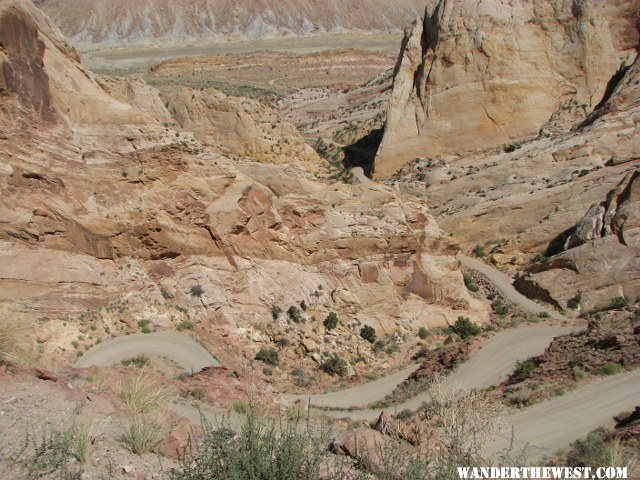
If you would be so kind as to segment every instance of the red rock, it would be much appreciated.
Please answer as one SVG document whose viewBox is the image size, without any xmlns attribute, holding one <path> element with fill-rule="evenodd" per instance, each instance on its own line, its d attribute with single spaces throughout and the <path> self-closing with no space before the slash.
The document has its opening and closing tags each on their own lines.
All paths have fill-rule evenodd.
<svg viewBox="0 0 640 480">
<path fill-rule="evenodd" d="M 174 429 L 173 432 L 166 436 L 160 443 L 156 449 L 156 452 L 165 457 L 177 459 L 183 459 L 186 448 L 190 445 L 188 444 L 204 434 L 202 427 L 198 425 L 194 425 L 188 422 L 184 422 Z"/>
<path fill-rule="evenodd" d="M 59 378 L 57 374 L 48 370 L 39 367 L 34 369 L 34 371 L 37 377 L 42 380 L 47 381 L 57 382 Z"/>
</svg>

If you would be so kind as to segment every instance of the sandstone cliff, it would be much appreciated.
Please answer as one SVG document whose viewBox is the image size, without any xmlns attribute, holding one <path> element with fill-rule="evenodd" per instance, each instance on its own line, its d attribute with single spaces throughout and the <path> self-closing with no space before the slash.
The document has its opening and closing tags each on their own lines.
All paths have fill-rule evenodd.
<svg viewBox="0 0 640 480">
<path fill-rule="evenodd" d="M 637 298 L 640 294 L 640 213 L 640 170 L 624 177 L 616 188 L 609 193 L 606 200 L 600 204 L 593 205 L 577 225 L 565 245 L 565 251 L 530 267 L 516 282 L 517 287 L 528 294 L 564 307 L 572 301 L 586 310 L 610 305 L 615 297 Z"/>
<path fill-rule="evenodd" d="M 375 169 L 377 177 L 387 178 L 402 166 L 415 158 L 476 151 L 536 136 L 554 114 L 570 111 L 570 115 L 563 114 L 567 125 L 591 112 L 602 100 L 609 82 L 623 63 L 630 64 L 635 54 L 633 50 L 638 40 L 636 25 L 638 10 L 637 2 L 597 2 L 589 0 L 559 1 L 530 0 L 519 2 L 500 0 L 481 2 L 466 0 L 443 0 L 432 10 L 428 8 L 424 20 L 417 20 L 406 33 L 396 70 L 385 134 L 378 152 Z"/>
<path fill-rule="evenodd" d="M 290 123 L 282 120 L 276 111 L 252 99 L 231 97 L 215 89 L 199 90 L 172 87 L 163 90 L 162 96 L 169 111 L 182 128 L 193 133 L 196 139 L 220 153 L 248 158 L 267 163 L 298 163 L 316 171 L 321 168 L 322 161 L 313 149 L 304 140 L 296 128 Z"/>
</svg>

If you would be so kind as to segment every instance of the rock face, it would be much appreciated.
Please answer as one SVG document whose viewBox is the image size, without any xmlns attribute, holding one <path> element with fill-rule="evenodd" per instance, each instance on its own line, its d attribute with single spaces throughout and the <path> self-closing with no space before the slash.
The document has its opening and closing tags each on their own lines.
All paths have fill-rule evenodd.
<svg viewBox="0 0 640 480">
<path fill-rule="evenodd" d="M 592 206 L 584 217 L 579 221 L 574 230 L 565 243 L 565 251 L 530 267 L 524 275 L 518 278 L 516 285 L 522 290 L 530 294 L 552 300 L 557 304 L 564 306 L 571 299 L 580 294 L 582 306 L 587 310 L 598 307 L 608 306 L 613 298 L 625 296 L 634 300 L 640 293 L 640 170 L 624 177 L 617 187 L 608 194 L 606 201 Z"/>
<path fill-rule="evenodd" d="M 289 163 L 294 158 L 296 162 L 305 163 L 311 168 L 316 170 L 320 167 L 321 160 L 313 149 L 304 140 L 296 128 L 288 122 L 282 120 L 276 111 L 256 101 L 245 98 L 230 97 L 214 89 L 198 91 L 187 88 L 171 88 L 164 91 L 162 96 L 169 111 L 182 128 L 193 133 L 196 139 L 220 153 L 230 156 L 240 156 L 268 163 Z"/>
<path fill-rule="evenodd" d="M 441 0 L 433 10 L 428 8 L 424 20 L 417 20 L 406 33 L 396 70 L 392 95 L 389 105 L 386 130 L 376 158 L 375 171 L 378 178 L 387 178 L 402 166 L 415 158 L 474 151 L 535 136 L 554 114 L 572 109 L 572 115 L 564 115 L 566 124 L 593 110 L 603 98 L 609 80 L 616 74 L 622 61 L 627 61 L 635 55 L 637 8 L 635 2 L 618 2 L 605 8 L 604 3 L 587 0 L 562 1 L 530 0 L 522 2 L 499 0 L 480 2 L 468 0 Z"/>
<path fill-rule="evenodd" d="M 167 39 L 192 39 L 228 37 L 253 39 L 293 34 L 298 35 L 327 32 L 362 31 L 398 31 L 419 14 L 424 5 L 423 0 L 404 0 L 388 1 L 372 0 L 307 2 L 299 0 L 275 1 L 239 0 L 191 0 L 179 2 L 156 0 L 141 2 L 137 0 L 120 0 L 105 2 L 98 0 L 38 0 L 42 8 L 74 43 L 93 44 L 97 43 L 116 44 Z"/>
<path fill-rule="evenodd" d="M 265 340 L 253 333 L 252 325 L 273 322 L 273 307 L 287 308 L 305 301 L 307 317 L 322 319 L 334 310 L 345 323 L 353 318 L 374 326 L 381 334 L 445 324 L 464 314 L 480 324 L 487 319 L 486 307 L 469 296 L 455 260 L 458 244 L 440 230 L 423 201 L 377 184 L 351 185 L 323 183 L 295 165 L 269 165 L 231 159 L 215 153 L 192 148 L 190 137 L 162 125 L 168 114 L 153 89 L 136 80 L 120 81 L 99 78 L 82 68 L 73 50 L 38 9 L 27 0 L 0 0 L 0 73 L 0 153 L 0 302 L 40 318 L 79 318 L 79 323 L 59 322 L 56 335 L 71 338 L 90 308 L 95 318 L 103 313 L 120 318 L 109 326 L 114 333 L 125 324 L 143 320 L 165 328 L 175 327 L 184 311 L 199 325 L 198 333 L 228 364 L 243 364 L 242 352 Z M 29 63 L 35 49 L 41 59 Z"/>
</svg>

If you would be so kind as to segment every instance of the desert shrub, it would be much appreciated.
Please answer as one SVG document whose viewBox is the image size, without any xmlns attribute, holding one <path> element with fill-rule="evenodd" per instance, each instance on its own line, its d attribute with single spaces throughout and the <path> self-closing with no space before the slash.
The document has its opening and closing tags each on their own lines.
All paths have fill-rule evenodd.
<svg viewBox="0 0 640 480">
<path fill-rule="evenodd" d="M 189 451 L 177 470 L 171 473 L 171 480 L 257 480 L 318 480 L 323 477 L 328 480 L 345 478 L 339 467 L 343 461 L 339 458 L 327 456 L 327 446 L 331 438 L 330 428 L 324 424 L 314 424 L 299 414 L 288 415 L 278 421 L 261 418 L 249 411 L 242 426 L 236 433 L 227 422 L 214 426 L 204 422 L 205 433 L 202 439 Z"/>
<path fill-rule="evenodd" d="M 472 251 L 473 254 L 477 257 L 482 258 L 487 256 L 487 254 L 483 247 L 479 245 L 476 245 Z"/>
<path fill-rule="evenodd" d="M 612 300 L 609 308 L 612 309 L 621 309 L 627 307 L 630 303 L 630 302 L 629 298 L 622 296 L 618 297 L 616 297 Z"/>
<path fill-rule="evenodd" d="M 280 307 L 276 306 L 272 306 L 271 311 L 271 313 L 273 320 L 277 320 L 280 316 L 282 314 L 282 310 Z"/>
<path fill-rule="evenodd" d="M 422 346 L 414 356 L 413 358 L 416 359 L 424 358 L 428 356 L 430 351 L 428 347 L 424 346 Z"/>
<path fill-rule="evenodd" d="M 302 300 L 300 303 L 300 308 L 303 310 L 301 311 L 306 311 L 308 307 L 305 301 L 306 300 Z"/>
<path fill-rule="evenodd" d="M 96 439 L 92 432 L 92 425 L 90 419 L 83 417 L 74 417 L 71 427 L 71 436 L 70 451 L 79 463 L 84 464 L 88 461 L 92 453 Z"/>
<path fill-rule="evenodd" d="M 459 316 L 456 322 L 451 328 L 452 331 L 457 334 L 460 338 L 465 339 L 477 335 L 481 332 L 481 329 L 476 325 L 467 317 Z"/>
<path fill-rule="evenodd" d="M 508 306 L 500 299 L 495 299 L 492 304 L 492 308 L 493 310 L 497 315 L 504 316 L 508 314 L 509 310 Z"/>
<path fill-rule="evenodd" d="M 289 318 L 289 319 L 295 323 L 301 323 L 303 320 L 302 315 L 299 309 L 295 306 L 292 306 L 288 309 L 287 314 Z"/>
<path fill-rule="evenodd" d="M 571 309 L 576 309 L 581 305 L 582 299 L 582 295 L 579 291 L 576 296 L 570 299 L 567 303 L 567 307 Z"/>
<path fill-rule="evenodd" d="M 256 354 L 255 359 L 274 366 L 278 366 L 280 362 L 279 355 L 278 351 L 274 349 L 269 349 L 263 348 Z"/>
<path fill-rule="evenodd" d="M 348 361 L 342 358 L 336 354 L 334 354 L 325 361 L 322 366 L 323 370 L 332 375 L 346 376 L 349 372 L 349 366 Z"/>
<path fill-rule="evenodd" d="M 16 361 L 24 351 L 26 343 L 26 335 L 29 329 L 27 323 L 22 319 L 7 312 L 0 312 L 0 362 L 5 361 Z"/>
<path fill-rule="evenodd" d="M 544 311 L 541 311 L 537 313 L 537 317 L 545 319 L 548 318 L 550 318 L 550 314 L 548 312 Z"/>
<path fill-rule="evenodd" d="M 573 467 L 597 466 L 602 465 L 617 467 L 628 467 L 632 472 L 638 461 L 637 451 L 621 442 L 619 438 L 616 438 L 614 433 L 604 429 L 599 429 L 587 435 L 586 439 L 576 441 L 572 445 L 567 455 L 567 465 Z"/>
<path fill-rule="evenodd" d="M 602 366 L 596 369 L 595 373 L 599 375 L 612 375 L 618 373 L 622 370 L 622 365 L 612 362 L 605 362 Z"/>
<path fill-rule="evenodd" d="M 140 413 L 144 413 L 167 409 L 172 402 L 174 396 L 172 390 L 163 386 L 161 382 L 155 377 L 146 373 L 143 368 L 139 374 L 127 377 L 120 382 L 120 396 L 124 402 L 133 412 Z"/>
<path fill-rule="evenodd" d="M 246 415 L 250 410 L 250 405 L 245 402 L 239 401 L 233 403 L 232 407 L 235 412 L 242 415 Z"/>
<path fill-rule="evenodd" d="M 474 292 L 478 292 L 480 288 L 475 281 L 475 280 L 472 276 L 468 274 L 464 274 L 463 276 L 465 285 L 469 291 Z"/>
<path fill-rule="evenodd" d="M 49 431 L 45 425 L 42 431 L 39 435 L 27 433 L 24 442 L 24 450 L 20 454 L 21 457 L 28 449 L 30 453 L 19 459 L 18 463 L 25 467 L 27 471 L 27 478 L 31 479 L 40 478 L 62 471 L 68 463 L 71 449 L 72 435 L 70 430 L 50 429 Z"/>
<path fill-rule="evenodd" d="M 140 415 L 134 415 L 127 425 L 125 425 L 122 439 L 134 454 L 139 455 L 153 451 L 163 438 L 169 433 L 168 429 L 153 420 Z"/>
<path fill-rule="evenodd" d="M 193 296 L 197 297 L 201 297 L 205 293 L 203 287 L 199 284 L 197 284 L 190 287 L 190 294 Z"/>
<path fill-rule="evenodd" d="M 200 387 L 195 387 L 191 389 L 190 394 L 192 397 L 198 400 L 202 400 L 204 399 L 206 394 L 204 389 Z"/>
<path fill-rule="evenodd" d="M 362 338 L 372 344 L 376 342 L 377 337 L 376 332 L 374 328 L 368 325 L 366 325 L 361 328 L 360 333 L 361 338 Z"/>
<path fill-rule="evenodd" d="M 273 369 L 268 367 L 264 367 L 262 371 L 265 376 L 272 376 L 273 374 Z"/>
<path fill-rule="evenodd" d="M 132 357 L 127 359 L 123 359 L 121 362 L 123 366 L 127 367 L 132 365 L 138 368 L 143 368 L 149 363 L 150 359 L 147 355 L 142 354 L 135 357 Z"/>
<path fill-rule="evenodd" d="M 339 320 L 338 315 L 334 312 L 330 312 L 328 316 L 324 320 L 323 324 L 327 330 L 333 330 L 338 326 Z"/>
<path fill-rule="evenodd" d="M 579 381 L 584 379 L 587 377 L 587 373 L 583 370 L 577 367 L 573 367 L 572 372 L 573 377 L 575 381 Z"/>
<path fill-rule="evenodd" d="M 537 367 L 537 365 L 535 361 L 531 359 L 523 361 L 517 362 L 515 372 L 518 377 L 522 379 L 526 379 L 530 377 L 533 373 Z"/>
<path fill-rule="evenodd" d="M 180 323 L 177 328 L 178 331 L 181 332 L 185 330 L 192 330 L 194 329 L 194 325 L 193 322 L 186 320 Z"/>
<path fill-rule="evenodd" d="M 429 337 L 429 332 L 427 328 L 425 327 L 420 327 L 418 331 L 418 335 L 420 339 L 424 340 Z"/>
</svg>

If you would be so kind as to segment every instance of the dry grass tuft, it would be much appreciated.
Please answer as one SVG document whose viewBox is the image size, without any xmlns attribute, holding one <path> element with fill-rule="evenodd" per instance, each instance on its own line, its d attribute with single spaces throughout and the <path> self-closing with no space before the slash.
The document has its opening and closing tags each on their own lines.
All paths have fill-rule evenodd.
<svg viewBox="0 0 640 480">
<path fill-rule="evenodd" d="M 174 392 L 169 388 L 162 386 L 161 381 L 156 377 L 147 373 L 143 368 L 137 375 L 127 377 L 121 381 L 120 388 L 120 396 L 127 406 L 134 412 L 140 414 L 153 412 L 159 410 L 166 410 L 173 403 L 174 397 Z"/>
</svg>

